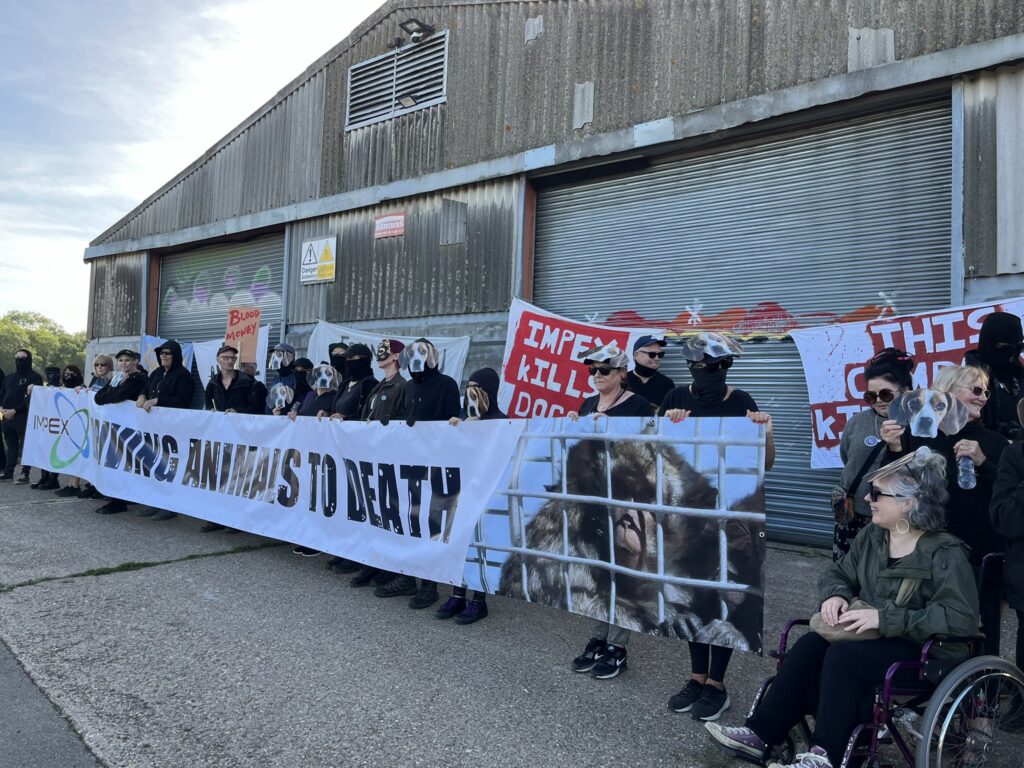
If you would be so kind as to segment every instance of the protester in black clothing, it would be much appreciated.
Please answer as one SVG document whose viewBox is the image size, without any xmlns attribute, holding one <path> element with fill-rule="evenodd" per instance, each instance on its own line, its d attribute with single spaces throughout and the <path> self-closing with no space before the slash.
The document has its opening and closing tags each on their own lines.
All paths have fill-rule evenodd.
<svg viewBox="0 0 1024 768">
<path fill-rule="evenodd" d="M 329 345 L 328 350 L 331 364 L 339 373 L 341 377 L 341 384 L 346 384 L 346 362 L 344 358 L 344 352 L 348 349 L 348 345 L 342 342 L 337 342 Z"/>
<path fill-rule="evenodd" d="M 1011 440 L 1018 440 L 1024 437 L 1024 432 L 1017 418 L 1017 405 L 1024 397 L 1024 365 L 1021 360 L 1021 353 L 1024 348 L 1024 333 L 1020 316 L 1005 312 L 994 312 L 986 317 L 979 332 L 979 347 L 966 353 L 965 364 L 983 368 L 989 376 L 990 397 L 982 410 L 982 422 L 986 428 L 998 432 Z"/>
<path fill-rule="evenodd" d="M 305 402 L 299 410 L 290 412 L 289 417 L 293 421 L 299 416 L 321 418 L 331 410 L 341 381 L 341 377 L 337 369 L 326 363 L 314 366 L 307 376 L 307 382 L 312 391 L 312 396 L 306 398 Z"/>
<path fill-rule="evenodd" d="M 991 523 L 996 533 L 1004 538 L 1006 546 L 1003 574 L 1005 598 L 1016 614 L 1018 623 L 1017 630 L 1015 664 L 1024 670 L 1024 441 L 1018 441 L 1007 447 L 1002 453 L 994 486 L 989 510 Z"/>
<path fill-rule="evenodd" d="M 656 406 L 660 405 L 666 394 L 674 388 L 674 382 L 658 370 L 662 364 L 667 342 L 649 335 L 638 338 L 633 347 L 633 370 L 628 373 L 627 386 L 633 392 L 642 396 Z"/>
<path fill-rule="evenodd" d="M 405 416 L 407 424 L 412 425 L 419 421 L 446 421 L 460 413 L 459 390 L 458 384 L 450 377 L 438 371 L 438 356 L 435 346 L 426 339 L 421 338 L 402 349 L 402 360 L 412 379 L 405 387 Z M 424 579 L 417 590 L 414 578 L 404 575 L 400 575 L 375 591 L 378 598 L 412 594 L 408 607 L 418 609 L 426 608 L 438 600 L 437 584 Z"/>
<path fill-rule="evenodd" d="M 473 372 L 467 382 L 462 417 L 454 417 L 448 421 L 455 427 L 464 421 L 499 419 L 507 418 L 498 405 L 499 376 L 495 369 L 484 368 Z M 454 617 L 457 624 L 470 624 L 486 617 L 488 613 L 485 592 L 474 590 L 471 600 L 466 599 L 467 589 L 463 585 L 453 588 L 453 594 L 435 613 L 436 618 L 443 620 Z"/>
<path fill-rule="evenodd" d="M 111 379 L 114 373 L 114 360 L 108 355 L 97 355 L 94 360 L 90 382 L 88 387 L 90 391 L 97 392 L 105 386 Z"/>
<path fill-rule="evenodd" d="M 688 417 L 746 417 L 755 423 L 764 424 L 766 432 L 765 469 L 770 469 L 774 463 L 775 454 L 770 415 L 759 411 L 754 399 L 746 392 L 729 386 L 726 381 L 728 371 L 742 351 L 739 342 L 717 333 L 707 332 L 688 338 L 681 346 L 692 380 L 692 384 L 676 387 L 667 394 L 661 405 L 661 414 L 676 423 Z M 691 678 L 680 692 L 670 697 L 669 706 L 675 712 L 690 712 L 695 719 L 710 721 L 717 719 L 732 705 L 723 681 L 733 649 L 704 643 L 690 642 Z"/>
<path fill-rule="evenodd" d="M 566 413 L 567 417 L 574 420 L 581 418 L 652 416 L 652 405 L 643 397 L 626 388 L 628 359 L 626 353 L 613 343 L 582 352 L 578 359 L 586 366 L 597 394 L 587 397 L 577 409 Z M 590 639 L 583 653 L 572 660 L 572 669 L 578 673 L 589 673 L 596 679 L 612 679 L 627 669 L 627 645 L 630 635 L 630 630 L 593 617 L 590 621 Z"/>
<path fill-rule="evenodd" d="M 186 409 L 191 407 L 194 388 L 194 383 L 190 371 L 184 367 L 181 348 L 177 341 L 170 339 L 155 350 L 160 366 L 149 377 L 144 391 L 137 400 L 137 405 L 148 413 L 155 405 L 163 408 Z"/>
<path fill-rule="evenodd" d="M 325 411 L 334 419 L 361 419 L 367 399 L 378 383 L 371 369 L 371 352 L 368 346 L 361 344 L 353 344 L 342 354 L 346 375 L 338 391 L 333 406 Z"/>
<path fill-rule="evenodd" d="M 49 471 L 45 469 L 40 468 L 40 474 L 39 479 L 30 484 L 30 488 L 38 490 L 56 490 L 59 488 L 58 473 Z M 43 380 L 44 378 L 44 387 L 55 387 L 59 388 L 61 385 L 61 371 L 60 367 L 54 366 L 48 366 L 44 368 Z M 34 384 L 28 386 L 26 395 L 30 401 Z"/>
<path fill-rule="evenodd" d="M 54 490 L 56 496 L 64 497 L 77 496 L 81 490 L 82 481 L 79 477 L 67 476 L 67 484 L 63 487 L 59 487 L 57 471 L 50 473 L 51 480 L 49 484 L 41 485 L 41 487 L 47 487 Z M 84 384 L 84 378 L 80 369 L 74 365 L 66 365 L 61 373 L 62 388 L 79 391 Z"/>
<path fill-rule="evenodd" d="M 161 365 L 149 378 L 143 393 L 137 400 L 137 406 L 148 413 L 155 407 L 178 409 L 187 409 L 191 407 L 194 389 L 194 382 L 190 371 L 184 367 L 181 348 L 177 341 L 169 340 L 154 350 Z M 178 516 L 175 512 L 168 510 L 156 510 L 148 506 L 138 512 L 138 516 L 150 516 L 154 520 L 163 521 Z"/>
<path fill-rule="evenodd" d="M 13 480 L 24 441 L 28 418 L 29 402 L 27 393 L 30 385 L 43 385 L 42 377 L 32 369 L 32 353 L 25 349 L 18 349 L 15 354 L 15 371 L 4 378 L 0 395 L 0 426 L 5 444 L 6 463 L 0 480 Z M 23 465 L 15 482 L 21 484 L 29 482 L 30 467 Z"/>
<path fill-rule="evenodd" d="M 238 349 L 225 344 L 218 349 L 216 357 L 219 371 L 210 379 L 205 389 L 205 404 L 207 410 L 226 413 L 259 414 L 263 412 L 264 402 L 257 400 L 251 377 L 242 371 L 236 370 L 234 366 L 238 357 Z"/>
<path fill-rule="evenodd" d="M 375 360 L 384 377 L 372 390 L 366 400 L 362 415 L 364 421 L 379 421 L 386 425 L 392 418 L 403 419 L 405 402 L 404 391 L 407 382 L 400 374 L 400 354 L 404 347 L 403 343 L 396 339 L 384 338 L 377 346 L 374 353 Z M 398 575 L 369 565 L 363 565 L 349 582 L 352 587 L 360 587 L 371 585 L 381 588 Z M 336 567 L 346 568 L 344 559 L 336 558 L 327 564 L 332 569 Z"/>
<path fill-rule="evenodd" d="M 967 408 L 967 422 L 957 433 L 948 435 L 940 431 L 936 438 L 917 437 L 891 419 L 883 423 L 880 434 L 887 445 L 887 461 L 913 451 L 923 444 L 945 456 L 947 465 L 946 478 L 950 497 L 947 509 L 946 530 L 961 539 L 970 549 L 969 560 L 979 578 L 982 560 L 986 554 L 1004 551 L 1005 542 L 994 528 L 988 512 L 992 498 L 1001 456 L 1008 444 L 1006 437 L 983 426 L 981 414 L 988 397 L 988 377 L 983 369 L 972 366 L 949 366 L 941 369 L 931 388 L 951 394 Z M 963 489 L 958 481 L 958 460 L 968 456 L 974 465 L 976 486 Z M 982 603 L 983 623 L 987 626 L 999 626 L 1000 601 L 989 600 Z M 998 655 L 999 635 L 994 633 L 986 639 L 986 652 Z"/>
<path fill-rule="evenodd" d="M 294 399 L 288 409 L 288 413 L 297 412 L 315 397 L 313 390 L 309 382 L 308 377 L 314 366 L 309 358 L 301 357 L 296 359 L 292 368 L 295 382 L 294 393 Z"/>
<path fill-rule="evenodd" d="M 110 405 L 125 402 L 133 402 L 143 396 L 148 380 L 148 373 L 143 369 L 139 368 L 140 354 L 134 350 L 122 349 L 116 355 L 118 370 L 110 379 L 93 397 L 96 405 Z M 127 503 L 120 499 L 112 498 L 95 511 L 99 514 L 114 514 L 127 510 Z M 139 516 L 148 516 L 156 513 L 149 507 L 144 507 L 138 512 Z"/>
</svg>

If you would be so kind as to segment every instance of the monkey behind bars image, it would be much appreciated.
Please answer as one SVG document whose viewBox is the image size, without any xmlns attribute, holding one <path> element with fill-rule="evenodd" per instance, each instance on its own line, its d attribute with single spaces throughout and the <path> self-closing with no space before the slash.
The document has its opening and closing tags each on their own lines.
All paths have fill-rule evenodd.
<svg viewBox="0 0 1024 768">
<path fill-rule="evenodd" d="M 715 581 L 720 579 L 720 530 L 725 527 L 728 583 L 754 585 L 756 593 L 664 584 L 665 617 L 659 622 L 658 597 L 661 586 L 656 579 L 613 572 L 596 564 L 566 563 L 540 555 L 512 553 L 502 566 L 498 593 L 568 610 L 570 597 L 573 612 L 608 621 L 613 583 L 615 588 L 615 624 L 640 632 L 760 651 L 763 605 L 764 526 L 762 521 L 732 520 L 601 504 L 600 498 L 608 498 L 609 469 L 612 500 L 648 505 L 657 503 L 657 459 L 661 456 L 662 506 L 715 510 L 719 491 L 669 444 L 605 441 L 597 439 L 579 441 L 568 449 L 564 468 L 567 494 L 597 498 L 593 501 L 548 500 L 526 527 L 526 542 L 518 541 L 518 531 L 513 532 L 513 544 L 540 552 L 563 553 L 563 509 L 568 525 L 568 555 L 609 563 L 614 545 L 614 564 L 652 576 L 658 573 L 657 516 L 662 517 L 664 573 L 668 576 Z M 764 512 L 763 484 L 760 480 L 755 491 L 730 507 L 731 511 Z M 548 490 L 561 491 L 560 482 Z"/>
</svg>

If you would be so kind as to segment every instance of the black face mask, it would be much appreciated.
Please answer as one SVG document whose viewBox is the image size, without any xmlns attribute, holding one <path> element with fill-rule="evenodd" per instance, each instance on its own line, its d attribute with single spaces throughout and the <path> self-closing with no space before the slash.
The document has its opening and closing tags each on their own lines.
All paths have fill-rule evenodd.
<svg viewBox="0 0 1024 768">
<path fill-rule="evenodd" d="M 64 376 L 64 386 L 68 388 L 72 388 L 80 386 L 84 384 L 82 377 L 77 376 L 73 374 L 69 374 Z"/>
<path fill-rule="evenodd" d="M 996 312 L 986 318 L 982 327 L 979 341 L 978 356 L 990 368 L 997 378 L 1005 380 L 1016 377 L 1021 372 L 1020 345 L 1022 341 L 1021 321 L 1017 316 L 1006 313 Z"/>
<path fill-rule="evenodd" d="M 651 368 L 634 361 L 634 372 L 639 376 L 645 378 L 651 378 L 657 371 L 657 369 Z"/>
<path fill-rule="evenodd" d="M 345 361 L 349 381 L 357 381 L 373 375 L 372 372 L 370 360 L 366 358 L 356 358 Z"/>
<path fill-rule="evenodd" d="M 727 392 L 727 386 L 726 381 L 727 371 L 721 368 L 713 372 L 700 368 L 691 368 L 690 372 L 693 379 L 693 392 L 701 405 L 710 406 L 719 404 L 724 400 Z"/>
<path fill-rule="evenodd" d="M 15 357 L 15 368 L 17 373 L 22 374 L 27 374 L 31 372 L 31 360 L 28 358 L 19 358 Z"/>
<path fill-rule="evenodd" d="M 339 355 L 331 355 L 331 366 L 340 374 L 341 378 L 345 378 L 347 369 L 347 361 Z"/>
</svg>

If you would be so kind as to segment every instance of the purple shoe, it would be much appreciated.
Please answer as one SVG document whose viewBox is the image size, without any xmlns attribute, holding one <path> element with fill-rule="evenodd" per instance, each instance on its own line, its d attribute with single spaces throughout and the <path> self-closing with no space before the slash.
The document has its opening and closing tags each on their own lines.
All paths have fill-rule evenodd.
<svg viewBox="0 0 1024 768">
<path fill-rule="evenodd" d="M 469 601 L 466 605 L 464 610 L 454 617 L 457 624 L 470 624 L 484 618 L 488 615 L 488 609 L 486 601 L 473 599 Z"/>
<path fill-rule="evenodd" d="M 447 599 L 445 603 L 438 608 L 435 612 L 435 618 L 443 620 L 448 619 L 461 613 L 466 608 L 466 602 L 465 598 L 453 595 Z"/>
<path fill-rule="evenodd" d="M 759 762 L 764 760 L 767 750 L 767 746 L 753 730 L 744 726 L 733 727 L 720 725 L 714 722 L 706 722 L 705 727 L 715 742 L 731 752 L 754 759 Z"/>
</svg>

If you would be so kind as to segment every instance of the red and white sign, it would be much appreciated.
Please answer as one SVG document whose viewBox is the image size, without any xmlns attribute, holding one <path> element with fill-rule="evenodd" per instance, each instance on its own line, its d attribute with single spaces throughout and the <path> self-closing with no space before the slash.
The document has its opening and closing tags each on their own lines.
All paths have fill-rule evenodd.
<svg viewBox="0 0 1024 768">
<path fill-rule="evenodd" d="M 542 310 L 526 302 L 515 300 L 511 307 L 499 391 L 499 406 L 509 417 L 559 416 L 578 408 L 584 398 L 595 393 L 586 368 L 576 357 L 584 351 L 614 341 L 631 357 L 632 344 L 639 337 L 647 335 L 663 338 L 662 330 L 611 327 L 577 322 Z"/>
<path fill-rule="evenodd" d="M 399 212 L 399 213 L 380 216 L 375 219 L 374 228 L 374 239 L 378 239 L 405 235 L 405 212 Z"/>
<path fill-rule="evenodd" d="M 842 467 L 838 444 L 847 420 L 866 406 L 863 400 L 866 383 L 864 377 L 865 362 L 887 346 L 905 350 L 916 361 L 912 374 L 914 387 L 929 387 L 941 367 L 962 364 L 966 352 L 977 347 L 979 330 L 986 316 L 997 310 L 1024 316 L 1024 298 L 890 317 L 871 321 L 793 330 L 791 334 L 800 352 L 808 389 L 813 435 L 811 468 Z"/>
<path fill-rule="evenodd" d="M 228 319 L 224 343 L 239 349 L 239 363 L 257 362 L 257 348 L 259 333 L 261 311 L 258 307 L 232 307 L 228 309 Z"/>
</svg>

